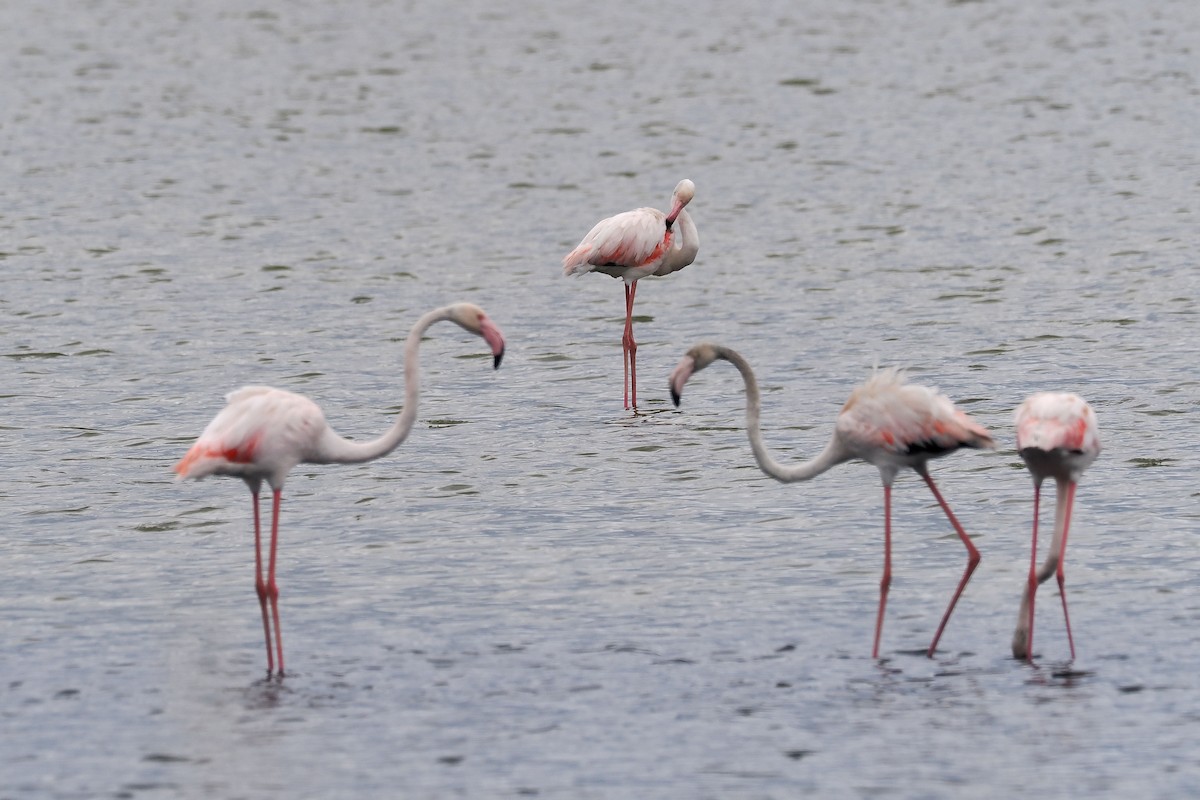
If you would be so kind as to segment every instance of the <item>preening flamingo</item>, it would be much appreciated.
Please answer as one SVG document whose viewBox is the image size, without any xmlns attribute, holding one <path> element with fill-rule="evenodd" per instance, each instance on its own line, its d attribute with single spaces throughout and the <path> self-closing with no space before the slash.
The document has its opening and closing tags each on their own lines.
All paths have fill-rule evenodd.
<svg viewBox="0 0 1200 800">
<path fill-rule="evenodd" d="M 739 370 L 745 382 L 747 431 L 754 456 L 763 472 L 781 482 L 807 481 L 837 465 L 856 458 L 872 464 L 879 470 L 884 489 L 885 543 L 884 563 L 872 656 L 878 658 L 883 619 L 891 578 L 891 486 L 899 470 L 909 466 L 923 478 L 968 551 L 968 563 L 927 652 L 931 658 L 958 599 L 980 560 L 979 553 L 941 495 L 927 470 L 926 461 L 954 452 L 961 447 L 992 449 L 994 443 L 988 432 L 936 390 L 906 382 L 902 373 L 894 369 L 877 370 L 865 383 L 854 389 L 838 416 L 832 438 L 819 455 L 803 463 L 787 467 L 774 460 L 763 443 L 759 422 L 760 396 L 754 373 L 746 360 L 736 351 L 718 344 L 702 343 L 690 349 L 669 377 L 670 390 L 675 406 L 679 405 L 683 388 L 690 376 L 719 359 L 729 361 Z"/>
<path fill-rule="evenodd" d="M 1032 660 L 1035 596 L 1038 585 L 1053 574 L 1057 576 L 1072 661 L 1075 656 L 1064 585 L 1064 560 L 1073 501 L 1078 480 L 1101 451 L 1095 414 L 1087 402 L 1075 394 L 1042 392 L 1026 399 L 1015 413 L 1018 451 L 1032 475 L 1034 484 L 1034 505 L 1030 569 L 1012 642 L 1014 658 Z M 1041 484 L 1046 477 L 1054 478 L 1056 485 L 1056 505 L 1055 526 L 1049 551 L 1040 571 L 1036 569 L 1038 524 Z"/>
<path fill-rule="evenodd" d="M 649 275 L 664 276 L 692 264 L 699 249 L 698 231 L 684 207 L 693 199 L 695 188 L 692 181 L 684 178 L 675 187 L 669 213 L 645 207 L 621 213 L 599 221 L 575 248 L 563 258 L 564 274 L 577 276 L 594 271 L 624 279 L 626 320 L 622 339 L 624 367 L 624 408 L 636 408 L 636 342 L 633 335 L 632 313 L 638 280 Z"/>
<path fill-rule="evenodd" d="M 416 322 L 405 343 L 405 397 L 403 410 L 390 429 L 377 439 L 360 443 L 344 439 L 332 430 L 318 405 L 303 395 L 264 386 L 245 386 L 227 395 L 225 408 L 218 413 L 174 469 L 178 480 L 224 474 L 242 478 L 252 493 L 255 538 L 256 590 L 259 598 L 266 644 L 268 676 L 273 670 L 272 623 L 278 660 L 278 675 L 285 673 L 275 574 L 281 492 L 289 470 L 298 464 L 360 463 L 383 457 L 405 440 L 416 418 L 419 392 L 419 344 L 424 333 L 433 324 L 446 319 L 483 338 L 491 348 L 495 368 L 499 368 L 504 351 L 503 333 L 477 305 L 461 303 L 429 311 Z M 268 568 L 263 576 L 259 514 L 259 490 L 264 479 L 273 491 L 272 523 Z"/>
</svg>

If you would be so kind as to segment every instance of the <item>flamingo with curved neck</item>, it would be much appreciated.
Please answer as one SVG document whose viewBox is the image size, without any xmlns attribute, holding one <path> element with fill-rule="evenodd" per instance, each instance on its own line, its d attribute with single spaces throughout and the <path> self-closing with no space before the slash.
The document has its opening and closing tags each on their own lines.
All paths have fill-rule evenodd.
<svg viewBox="0 0 1200 800">
<path fill-rule="evenodd" d="M 1038 586 L 1052 575 L 1057 575 L 1072 662 L 1075 654 L 1066 598 L 1064 564 L 1067 539 L 1076 487 L 1083 473 L 1098 456 L 1101 449 L 1095 413 L 1087 402 L 1076 394 L 1041 392 L 1028 397 L 1015 412 L 1018 451 L 1030 471 L 1034 484 L 1034 503 L 1030 568 L 1012 641 L 1012 651 L 1015 658 L 1032 661 L 1035 597 Z M 1049 550 L 1041 569 L 1037 568 L 1037 543 L 1039 508 L 1042 483 L 1048 476 L 1056 482 L 1056 502 L 1055 525 Z"/>
<path fill-rule="evenodd" d="M 280 677 L 284 671 L 275 570 L 282 488 L 289 471 L 298 464 L 362 463 L 387 455 L 406 439 L 416 418 L 420 385 L 418 352 L 422 336 L 434 322 L 449 321 L 484 339 L 492 351 L 494 368 L 499 368 L 505 345 L 502 332 L 477 305 L 460 303 L 429 311 L 416 322 L 405 342 L 405 398 L 403 411 L 388 430 L 376 439 L 358 443 L 341 437 L 329 426 L 320 407 L 306 396 L 265 386 L 246 386 L 227 394 L 226 404 L 174 468 L 178 480 L 224 474 L 242 478 L 251 490 L 255 531 L 256 589 L 260 602 L 266 646 L 268 676 L 273 672 L 272 622 Z M 264 480 L 273 490 L 272 522 L 268 570 L 263 573 L 259 513 L 259 491 Z"/>
<path fill-rule="evenodd" d="M 695 187 L 691 180 L 683 179 L 675 186 L 669 212 L 665 214 L 657 209 L 644 207 L 614 215 L 598 222 L 581 241 L 563 260 L 564 275 L 580 275 L 595 271 L 624 280 L 626 320 L 622 339 L 624 367 L 624 408 L 636 408 L 636 342 L 633 335 L 632 312 L 639 280 L 650 275 L 664 276 L 681 269 L 693 262 L 699 250 L 699 238 L 695 224 L 685 208 L 694 197 Z"/>
<path fill-rule="evenodd" d="M 838 416 L 832 438 L 820 453 L 804 463 L 786 466 L 774 459 L 763 442 L 760 424 L 760 395 L 756 378 L 748 362 L 737 352 L 720 344 L 703 343 L 690 349 L 669 377 L 669 387 L 673 401 L 678 407 L 685 383 L 694 374 L 718 360 L 725 360 L 737 367 L 745 383 L 747 432 L 756 461 L 764 473 L 784 483 L 807 481 L 843 462 L 859 458 L 878 468 L 884 488 L 885 550 L 872 658 L 878 658 L 882 626 L 891 577 L 891 486 L 900 469 L 911 468 L 924 480 L 968 551 L 968 563 L 926 654 L 932 657 L 957 601 L 981 559 L 979 553 L 929 475 L 926 462 L 964 448 L 992 448 L 995 444 L 987 431 L 936 390 L 907 382 L 902 373 L 894 369 L 880 370 L 853 391 Z"/>
</svg>

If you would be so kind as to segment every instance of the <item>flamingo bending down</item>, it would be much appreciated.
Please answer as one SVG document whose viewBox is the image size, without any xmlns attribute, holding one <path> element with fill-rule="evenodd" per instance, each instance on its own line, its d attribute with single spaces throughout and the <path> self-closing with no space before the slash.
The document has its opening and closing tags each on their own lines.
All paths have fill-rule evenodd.
<svg viewBox="0 0 1200 800">
<path fill-rule="evenodd" d="M 403 410 L 390 429 L 377 439 L 360 443 L 344 439 L 332 430 L 318 405 L 303 395 L 263 386 L 245 386 L 227 395 L 227 403 L 174 468 L 178 480 L 218 475 L 242 477 L 252 493 L 255 535 L 256 588 L 260 603 L 266 644 L 268 676 L 273 670 L 271 632 L 273 624 L 280 677 L 284 672 L 275 571 L 281 493 L 288 471 L 298 464 L 361 463 L 385 456 L 405 440 L 416 418 L 419 392 L 419 345 L 423 334 L 434 322 L 449 320 L 488 342 L 498 369 L 504 352 L 503 334 L 477 305 L 461 303 L 430 311 L 416 322 L 405 343 L 405 398 Z M 263 575 L 259 515 L 259 490 L 264 479 L 273 491 L 272 526 L 267 573 Z"/>
<path fill-rule="evenodd" d="M 649 275 L 664 276 L 692 264 L 699 249 L 698 231 L 684 207 L 693 199 L 695 188 L 692 180 L 684 179 L 675 186 L 669 213 L 645 207 L 621 213 L 599 221 L 575 248 L 563 258 L 564 275 L 580 275 L 594 271 L 624 279 L 626 320 L 622 339 L 624 367 L 624 408 L 636 408 L 636 343 L 633 336 L 632 313 L 638 280 Z"/>
<path fill-rule="evenodd" d="M 1071 513 L 1077 482 L 1101 451 L 1095 414 L 1087 402 L 1075 394 L 1042 392 L 1028 397 L 1015 412 L 1018 451 L 1032 475 L 1034 484 L 1034 507 L 1030 569 L 1012 642 L 1014 658 L 1032 660 L 1035 596 L 1038 585 L 1056 573 L 1060 592 L 1072 661 L 1075 656 L 1064 585 L 1064 559 Z M 1036 569 L 1039 506 L 1042 481 L 1047 477 L 1054 478 L 1056 485 L 1056 505 L 1055 526 L 1049 551 L 1040 571 Z"/>
<path fill-rule="evenodd" d="M 691 375 L 719 359 L 731 362 L 740 372 L 745 382 L 747 431 L 755 458 L 764 473 L 782 482 L 807 481 L 841 463 L 857 458 L 877 466 L 884 487 L 885 551 L 872 658 L 878 658 L 881 631 L 891 576 L 891 486 L 899 470 L 909 466 L 922 477 L 967 549 L 969 561 L 926 654 L 931 657 L 961 593 L 981 559 L 979 553 L 941 495 L 927 470 L 926 461 L 954 452 L 961 447 L 991 448 L 995 445 L 988 432 L 934 389 L 907 383 L 902 373 L 894 369 L 878 371 L 862 385 L 854 389 L 838 416 L 832 439 L 814 459 L 788 467 L 774 460 L 764 445 L 759 425 L 760 397 L 756 379 L 747 361 L 735 350 L 716 344 L 702 343 L 690 349 L 669 377 L 672 399 L 678 407 L 683 387 Z"/>
</svg>

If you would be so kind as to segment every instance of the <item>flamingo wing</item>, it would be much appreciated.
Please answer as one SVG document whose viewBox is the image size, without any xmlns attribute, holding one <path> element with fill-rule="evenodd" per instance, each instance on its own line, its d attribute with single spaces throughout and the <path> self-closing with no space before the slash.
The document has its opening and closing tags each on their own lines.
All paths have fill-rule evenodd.
<svg viewBox="0 0 1200 800">
<path fill-rule="evenodd" d="M 1070 452 L 1099 453 L 1100 445 L 1095 414 L 1088 403 L 1077 395 L 1068 393 L 1041 392 L 1028 397 L 1017 410 L 1015 417 L 1017 428 L 1017 450 L 1032 448 L 1045 451 L 1062 450 Z"/>
<path fill-rule="evenodd" d="M 961 447 L 993 448 L 994 442 L 986 430 L 954 405 L 950 400 L 935 389 L 907 382 L 902 372 L 895 369 L 877 371 L 867 382 L 854 390 L 838 418 L 837 431 L 866 460 L 872 460 L 862 453 L 885 453 L 894 457 L 924 454 L 935 456 L 951 452 Z"/>
<path fill-rule="evenodd" d="M 664 213 L 652 208 L 639 208 L 601 220 L 563 260 L 564 275 L 579 275 L 596 270 L 615 277 L 629 277 L 625 274 L 631 270 L 642 273 L 634 276 L 634 280 L 652 273 L 662 261 L 671 243 L 672 231 L 666 228 Z"/>
<path fill-rule="evenodd" d="M 305 460 L 328 425 L 319 406 L 302 395 L 265 386 L 246 386 L 226 395 L 227 404 L 208 425 L 186 454 L 174 467 L 179 479 L 203 477 L 214 474 L 267 477 L 278 475 L 281 479 L 292 466 Z"/>
</svg>

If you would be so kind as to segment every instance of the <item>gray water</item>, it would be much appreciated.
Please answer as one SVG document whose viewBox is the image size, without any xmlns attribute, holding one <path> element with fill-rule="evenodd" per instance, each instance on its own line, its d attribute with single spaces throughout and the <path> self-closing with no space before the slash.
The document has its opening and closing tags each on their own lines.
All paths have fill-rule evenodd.
<svg viewBox="0 0 1200 800">
<path fill-rule="evenodd" d="M 95 2 L 7 3 L 0 12 L 0 320 L 4 445 L 0 468 L 0 798 L 348 797 L 769 798 L 1180 797 L 1200 791 L 1197 561 L 1197 222 L 1200 6 L 1186 0 L 776 3 Z M 246 488 L 229 478 L 176 485 L 169 469 L 237 385 L 265 382 L 313 396 L 341 434 L 364 439 L 387 427 L 402 399 L 401 341 L 421 312 L 458 299 L 481 303 L 508 334 L 507 360 L 493 373 L 482 342 L 444 324 L 425 341 L 419 424 L 398 452 L 371 465 L 294 469 L 285 492 L 279 578 L 288 677 L 265 681 Z M 932 660 L 922 655 L 965 562 L 964 550 L 915 475 L 902 475 L 895 492 L 895 575 L 879 661 L 869 658 L 882 555 L 881 489 L 873 467 L 847 464 L 809 484 L 782 486 L 757 472 L 744 437 L 741 384 L 726 364 L 694 377 L 678 412 L 667 399 L 666 376 L 688 346 L 707 338 L 741 349 L 764 383 L 764 434 L 779 459 L 802 459 L 823 445 L 842 401 L 875 364 L 908 366 L 914 379 L 938 386 L 997 436 L 998 451 L 957 453 L 931 470 L 984 556 Z M 1077 390 L 1096 407 L 1106 450 L 1081 483 L 1066 569 L 1078 658 L 1071 664 L 1054 585 L 1040 594 L 1036 666 L 1012 660 L 1007 646 L 1028 561 L 1031 484 L 1013 450 L 1012 410 L 1030 391 Z M 565 280 L 558 262 L 599 217 L 640 205 L 664 206 L 679 178 L 694 179 L 701 255 L 686 271 L 642 284 L 636 311 L 642 414 L 621 410 L 621 284 L 601 275 Z"/>
</svg>

